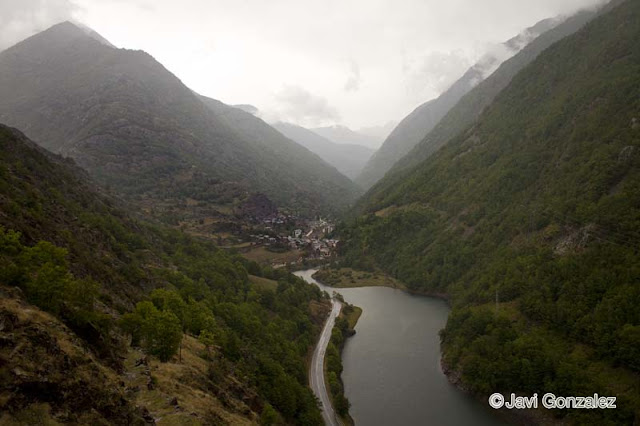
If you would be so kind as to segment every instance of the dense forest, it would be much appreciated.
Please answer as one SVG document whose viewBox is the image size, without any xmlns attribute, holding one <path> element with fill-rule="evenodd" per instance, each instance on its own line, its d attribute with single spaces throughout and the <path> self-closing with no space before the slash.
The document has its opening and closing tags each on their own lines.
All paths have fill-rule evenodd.
<svg viewBox="0 0 640 426">
<path fill-rule="evenodd" d="M 581 31 L 554 44 L 514 78 L 475 122 L 423 162 L 409 170 L 400 182 L 390 187 L 383 182 L 371 190 L 359 204 L 360 215 L 342 226 L 344 263 L 372 270 L 377 264 L 418 292 L 449 295 L 453 310 L 442 336 L 445 364 L 466 388 L 478 394 L 552 392 L 561 395 L 617 394 L 617 410 L 554 410 L 553 415 L 576 424 L 631 424 L 640 417 L 639 363 L 640 329 L 640 197 L 640 2 L 626 1 L 589 23 Z"/>
<path fill-rule="evenodd" d="M 67 422 L 124 424 L 142 422 L 130 395 L 101 388 L 100 377 L 73 378 L 73 370 L 88 362 L 108 376 L 124 374 L 123 361 L 131 345 L 164 362 L 180 362 L 183 336 L 196 337 L 208 350 L 199 355 L 208 362 L 208 377 L 199 378 L 203 391 L 248 404 L 239 414 L 252 422 L 310 424 L 322 424 L 317 403 L 308 386 L 305 360 L 318 335 L 323 317 L 314 311 L 326 304 L 326 295 L 287 272 L 264 268 L 175 230 L 134 219 L 120 209 L 121 202 L 92 188 L 84 173 L 68 161 L 44 151 L 15 130 L 2 126 L 0 130 L 0 288 L 3 298 L 11 294 L 59 318 L 87 352 L 75 359 L 63 358 L 50 348 L 61 346 L 59 338 L 33 346 L 11 340 L 20 338 L 19 328 L 31 342 L 28 332 L 34 325 L 21 328 L 20 312 L 13 313 L 3 304 L 0 349 L 0 359 L 8 368 L 0 389 L 7 412 L 2 422 L 23 418 L 33 404 L 48 403 L 47 418 Z M 37 373 L 38 365 L 24 364 L 36 356 L 26 350 L 48 350 L 46 358 L 56 365 L 66 359 L 68 373 L 58 375 L 51 369 Z M 90 387 L 100 402 L 87 402 L 78 392 Z M 258 277 L 274 286 L 257 285 L 250 277 Z M 8 323 L 14 324 L 14 334 L 4 335 Z M 10 288 L 22 289 L 16 296 Z M 126 407 L 114 410 L 114 404 Z"/>
</svg>

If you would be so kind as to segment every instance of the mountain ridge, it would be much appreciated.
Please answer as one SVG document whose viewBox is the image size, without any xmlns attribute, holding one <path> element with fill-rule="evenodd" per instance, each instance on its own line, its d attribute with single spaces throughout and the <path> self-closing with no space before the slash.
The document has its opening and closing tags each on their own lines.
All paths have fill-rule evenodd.
<svg viewBox="0 0 640 426">
<path fill-rule="evenodd" d="M 243 121 L 259 133 L 247 138 L 247 132 L 219 119 L 203 101 L 146 52 L 112 48 L 99 42 L 71 23 L 65 21 L 0 53 L 0 120 L 20 128 L 35 141 L 42 141 L 46 148 L 72 157 L 102 183 L 115 187 L 131 198 L 151 198 L 177 206 L 187 197 L 200 198 L 203 202 L 228 203 L 241 196 L 249 185 L 273 198 L 279 205 L 303 211 L 337 211 L 346 207 L 359 192 L 352 182 L 304 148 L 300 149 L 254 116 Z M 255 143 L 261 139 L 269 140 L 269 144 Z"/>
<path fill-rule="evenodd" d="M 336 143 L 306 128 L 289 123 L 278 122 L 271 125 L 286 136 L 315 153 L 339 170 L 343 174 L 353 180 L 360 172 L 368 160 L 375 151 L 363 145 Z"/>
<path fill-rule="evenodd" d="M 495 71 L 501 63 L 510 58 L 504 56 L 512 56 L 516 54 L 532 40 L 560 23 L 559 18 L 542 20 L 499 46 L 499 52 L 487 53 L 446 90 L 438 96 L 418 106 L 395 127 L 372 158 L 356 181 L 365 189 L 370 188 L 390 170 L 396 162 L 411 151 L 447 113 L 466 94 Z"/>
<path fill-rule="evenodd" d="M 580 11 L 566 19 L 561 23 L 541 35 L 526 46 L 517 54 L 500 65 L 498 69 L 461 98 L 420 142 L 412 148 L 410 152 L 396 162 L 387 173 L 384 179 L 377 182 L 381 190 L 403 178 L 405 172 L 427 158 L 448 142 L 452 138 L 472 124 L 482 112 L 509 83 L 513 77 L 539 55 L 544 50 L 563 38 L 576 32 L 589 22 L 601 14 L 620 4 L 620 0 L 613 0 L 595 9 L 588 9 Z"/>
</svg>

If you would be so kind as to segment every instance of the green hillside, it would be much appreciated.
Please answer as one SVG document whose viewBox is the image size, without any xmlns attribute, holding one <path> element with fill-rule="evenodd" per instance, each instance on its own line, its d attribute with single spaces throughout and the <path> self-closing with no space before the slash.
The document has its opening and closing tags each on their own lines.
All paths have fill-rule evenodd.
<svg viewBox="0 0 640 426">
<path fill-rule="evenodd" d="M 492 70 L 497 68 L 504 59 L 504 51 L 511 52 L 515 54 L 533 39 L 552 29 L 560 23 L 557 19 L 546 19 L 525 30 L 520 34 L 501 45 L 500 54 L 490 52 L 486 54 L 445 91 L 437 97 L 422 104 L 404 118 L 390 134 L 368 163 L 362 172 L 355 180 L 361 187 L 368 189 L 385 176 L 387 172 L 429 134 L 429 133 L 460 100 L 479 83 L 489 76 Z M 499 77 L 493 79 L 506 85 L 513 74 L 501 72 Z M 484 92 L 482 98 L 488 98 Z"/>
<path fill-rule="evenodd" d="M 450 294 L 454 310 L 442 335 L 445 364 L 460 375 L 463 385 L 478 394 L 552 392 L 561 395 L 618 395 L 618 410 L 555 410 L 552 416 L 565 417 L 574 424 L 631 424 L 640 420 L 640 311 L 640 152 L 640 1 L 626 1 L 589 23 L 583 29 L 553 45 L 515 77 L 475 122 L 426 160 L 392 182 L 382 182 L 367 195 L 361 206 L 362 215 L 342 228 L 345 262 L 366 269 L 378 264 L 417 292 Z"/>
<path fill-rule="evenodd" d="M 285 272 L 263 268 L 177 231 L 139 221 L 124 213 L 118 201 L 97 191 L 86 176 L 73 162 L 44 151 L 16 130 L 0 125 L 0 334 L 0 378 L 1 424 L 142 424 L 160 416 L 169 424 L 254 424 L 260 422 L 299 424 L 321 424 L 320 412 L 307 383 L 306 357 L 319 333 L 326 302 L 318 289 Z M 250 275 L 277 281 L 276 289 L 254 284 Z"/>
<path fill-rule="evenodd" d="M 411 168 L 421 163 L 454 137 L 475 122 L 481 113 L 493 102 L 496 97 L 511 81 L 518 73 L 532 62 L 543 51 L 558 41 L 576 32 L 595 17 L 620 3 L 623 0 L 615 0 L 598 10 L 586 10 L 580 11 L 550 29 L 544 28 L 550 26 L 546 20 L 538 24 L 542 27 L 538 31 L 542 33 L 527 45 L 517 54 L 500 65 L 496 71 L 472 89 L 467 89 L 468 93 L 459 95 L 454 106 L 449 104 L 448 108 L 437 116 L 437 120 L 424 128 L 421 135 L 413 136 L 416 140 L 392 163 L 388 165 L 389 171 L 383 180 L 379 180 L 372 192 L 384 192 L 402 181 Z M 474 78 L 473 74 L 467 76 L 467 81 Z M 457 84 L 463 84 L 464 77 Z"/>
</svg>

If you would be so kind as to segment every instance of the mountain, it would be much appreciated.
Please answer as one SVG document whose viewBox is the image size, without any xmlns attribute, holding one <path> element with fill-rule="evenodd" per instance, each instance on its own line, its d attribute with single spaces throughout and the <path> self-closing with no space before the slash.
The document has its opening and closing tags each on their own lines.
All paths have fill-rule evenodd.
<svg viewBox="0 0 640 426">
<path fill-rule="evenodd" d="M 344 126 L 337 125 L 333 126 L 313 128 L 309 129 L 315 133 L 335 143 L 341 144 L 358 145 L 367 147 L 373 149 L 377 149 L 382 142 L 382 139 L 375 137 L 365 135 L 354 131 Z"/>
<path fill-rule="evenodd" d="M 16 130 L 0 124 L 0 363 L 2 367 L 0 424 L 152 424 L 160 418 L 170 424 L 257 424 L 264 417 L 277 424 L 322 424 L 320 413 L 307 382 L 305 358 L 317 339 L 330 303 L 319 290 L 285 271 L 268 270 L 173 229 L 140 221 L 127 215 L 120 201 L 101 191 L 73 161 L 45 151 Z"/>
<path fill-rule="evenodd" d="M 474 122 L 481 113 L 510 82 L 515 75 L 534 60 L 539 54 L 554 43 L 569 35 L 573 34 L 598 15 L 600 11 L 591 9 L 580 11 L 542 34 L 523 47 L 521 51 L 503 63 L 489 76 L 474 87 L 465 95 L 437 121 L 430 124 L 430 130 L 422 135 L 417 144 L 409 148 L 408 154 L 400 158 L 392 165 L 388 174 L 389 179 L 385 179 L 385 184 L 393 184 L 396 173 L 401 180 L 403 170 L 414 166 L 430 156 L 449 140 Z M 360 178 L 356 179 L 362 187 L 366 188 L 365 183 L 375 183 L 365 166 L 365 170 Z M 542 26 L 555 25 L 557 21 L 541 21 Z M 410 120 L 414 125 L 416 121 Z"/>
<path fill-rule="evenodd" d="M 72 158 L 100 183 L 115 188 L 130 199 L 168 211 L 179 209 L 190 199 L 203 203 L 229 204 L 251 192 L 264 192 L 280 206 L 309 213 L 337 211 L 346 207 L 359 192 L 352 182 L 311 152 L 288 140 L 259 119 L 241 110 L 199 97 L 147 53 L 110 47 L 73 24 L 66 22 L 55 26 L 0 53 L 0 120 L 24 130 L 27 135 L 49 150 Z"/>
<path fill-rule="evenodd" d="M 397 126 L 370 161 L 356 181 L 362 188 L 369 188 L 377 182 L 390 170 L 396 171 L 419 162 L 443 145 L 446 141 L 471 123 L 479 114 L 510 81 L 514 75 L 526 66 L 542 51 L 555 42 L 576 31 L 596 15 L 596 11 L 582 11 L 566 19 L 558 18 L 541 21 L 487 54 L 446 91 L 436 99 L 427 102 L 418 107 Z"/>
<path fill-rule="evenodd" d="M 358 205 L 362 214 L 340 228 L 345 264 L 370 269 L 378 266 L 408 285 L 412 291 L 449 296 L 452 310 L 442 336 L 444 368 L 465 388 L 485 398 L 493 392 L 527 394 L 553 392 L 557 395 L 617 395 L 617 410 L 552 410 L 541 424 L 553 416 L 571 425 L 634 424 L 640 417 L 640 396 L 638 392 L 640 333 L 640 233 L 640 43 L 640 1 L 614 1 L 582 29 L 550 46 L 518 74 L 472 124 L 382 192 L 378 184 Z"/>
<path fill-rule="evenodd" d="M 320 156 L 323 160 L 332 165 L 339 171 L 346 176 L 353 179 L 358 175 L 366 163 L 374 152 L 374 150 L 361 145 L 345 144 L 335 143 L 305 128 L 288 123 L 273 123 L 273 127 L 290 139 L 294 141 Z"/>
<path fill-rule="evenodd" d="M 356 131 L 359 133 L 374 139 L 378 145 L 384 141 L 399 123 L 395 121 L 390 121 L 385 124 L 381 126 L 370 126 L 361 128 Z"/>
<path fill-rule="evenodd" d="M 256 107 L 252 105 L 248 104 L 239 104 L 237 105 L 232 105 L 232 107 L 242 110 L 253 115 L 257 115 L 259 113 L 259 109 Z"/>
<path fill-rule="evenodd" d="M 366 166 L 361 175 L 356 178 L 357 183 L 364 188 L 368 189 L 384 176 L 388 170 L 422 140 L 460 99 L 493 72 L 501 63 L 517 53 L 532 40 L 552 28 L 560 22 L 556 19 L 548 19 L 540 22 L 486 54 L 446 91 L 436 98 L 420 105 L 396 126 Z"/>
</svg>

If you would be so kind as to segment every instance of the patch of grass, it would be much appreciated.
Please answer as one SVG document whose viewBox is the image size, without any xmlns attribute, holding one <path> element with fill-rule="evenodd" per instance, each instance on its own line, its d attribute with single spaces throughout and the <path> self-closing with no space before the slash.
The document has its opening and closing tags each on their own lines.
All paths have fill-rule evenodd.
<svg viewBox="0 0 640 426">
<path fill-rule="evenodd" d="M 331 287 L 340 288 L 372 287 L 381 286 L 406 290 L 407 288 L 404 284 L 381 272 L 373 272 L 361 271 L 350 268 L 341 268 L 337 269 L 321 269 L 312 276 L 322 283 Z"/>
<path fill-rule="evenodd" d="M 278 285 L 277 281 L 252 275 L 249 275 L 249 280 L 251 284 L 260 289 L 276 291 Z"/>
<path fill-rule="evenodd" d="M 260 264 L 272 264 L 287 263 L 297 261 L 302 254 L 299 250 L 293 250 L 282 253 L 278 253 L 272 252 L 261 246 L 243 253 L 242 256 L 249 260 L 254 261 Z"/>
</svg>

